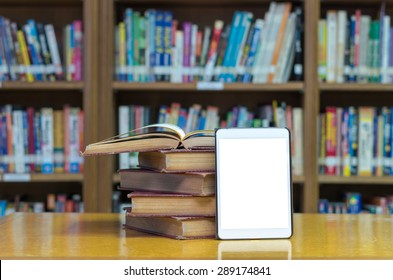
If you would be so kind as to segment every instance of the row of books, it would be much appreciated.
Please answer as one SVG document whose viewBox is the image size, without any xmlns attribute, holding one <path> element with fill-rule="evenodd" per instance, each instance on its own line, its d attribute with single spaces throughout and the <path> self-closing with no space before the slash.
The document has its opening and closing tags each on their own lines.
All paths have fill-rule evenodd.
<svg viewBox="0 0 393 280">
<path fill-rule="evenodd" d="M 327 10 L 326 19 L 321 19 L 318 26 L 319 30 L 318 44 L 319 54 L 319 77 L 320 81 L 343 83 L 344 82 L 353 82 L 364 83 L 368 82 L 377 83 L 393 83 L 393 29 L 391 26 L 391 17 L 385 14 L 385 2 L 381 7 L 380 14 L 378 19 L 374 19 L 369 15 L 362 14 L 361 10 L 357 9 L 354 14 L 350 15 L 344 10 Z"/>
<path fill-rule="evenodd" d="M 342 214 L 346 213 L 357 214 L 361 213 L 382 214 L 393 214 L 393 196 L 374 196 L 368 199 L 362 199 L 362 194 L 350 192 L 345 194 L 345 202 L 332 202 L 327 199 L 320 199 L 318 205 L 318 213 L 333 213 Z"/>
<path fill-rule="evenodd" d="M 62 193 L 58 194 L 49 193 L 47 195 L 46 202 L 30 202 L 20 195 L 16 195 L 12 202 L 4 199 L 0 200 L 0 217 L 17 212 L 28 212 L 39 213 L 47 211 L 48 212 L 84 212 L 83 203 L 79 194 L 66 195 Z"/>
<path fill-rule="evenodd" d="M 302 48 L 302 9 L 297 7 L 293 9 L 291 2 L 281 3 L 271 2 L 269 9 L 263 18 L 254 18 L 253 13 L 245 11 L 235 11 L 231 24 L 225 24 L 222 20 L 216 19 L 213 26 L 200 26 L 191 22 L 178 22 L 171 11 L 149 9 L 142 13 L 129 8 L 125 9 L 123 21 L 117 24 L 115 32 L 115 47 L 116 79 L 120 81 L 135 82 L 147 82 L 164 81 L 178 83 L 184 83 L 196 81 L 211 81 L 255 83 L 280 83 L 287 82 L 292 74 L 294 80 L 301 80 L 303 75 Z"/>
<path fill-rule="evenodd" d="M 299 107 L 293 107 L 283 102 L 279 103 L 275 100 L 270 104 L 265 104 L 258 106 L 255 112 L 244 106 L 239 105 L 234 107 L 226 114 L 225 119 L 220 120 L 219 108 L 215 106 L 211 105 L 204 108 L 199 104 L 194 104 L 188 108 L 182 107 L 179 102 L 173 102 L 169 105 L 161 105 L 159 111 L 157 123 L 167 123 L 177 125 L 186 133 L 197 130 L 213 130 L 220 127 L 287 127 L 291 130 L 292 152 L 292 162 L 294 175 L 303 175 L 303 110 Z M 118 130 L 119 134 L 123 134 L 135 129 L 149 124 L 150 116 L 150 111 L 149 107 L 137 105 L 121 105 L 119 108 L 119 125 Z M 119 155 L 119 167 L 123 169 L 137 166 L 137 153 L 123 153 Z"/>
<path fill-rule="evenodd" d="M 389 107 L 375 108 L 377 107 L 362 107 L 356 108 L 351 106 L 346 108 L 336 107 L 327 107 L 325 112 L 321 113 L 319 117 L 319 170 L 321 174 L 350 176 L 354 175 L 367 176 L 376 176 L 393 175 L 393 159 L 392 148 L 393 130 L 393 108 Z"/>
<path fill-rule="evenodd" d="M 55 81 L 59 80 L 74 81 L 82 81 L 82 51 L 83 45 L 82 20 L 76 20 L 64 27 L 62 40 L 59 40 L 55 33 L 53 24 L 45 24 L 37 22 L 33 19 L 29 19 L 26 24 L 19 26 L 16 22 L 12 22 L 6 18 L 0 15 L 0 81 L 25 81 L 29 82 L 38 81 Z M 60 49 L 64 50 L 61 58 Z"/>
<path fill-rule="evenodd" d="M 45 107 L 37 109 L 32 107 L 25 108 L 11 105 L 2 105 L 0 109 L 0 172 L 7 173 L 78 173 L 83 171 L 83 160 L 79 155 L 79 151 L 83 148 L 84 130 L 84 118 L 83 111 L 77 107 L 72 107 L 67 105 L 61 110 Z"/>
</svg>

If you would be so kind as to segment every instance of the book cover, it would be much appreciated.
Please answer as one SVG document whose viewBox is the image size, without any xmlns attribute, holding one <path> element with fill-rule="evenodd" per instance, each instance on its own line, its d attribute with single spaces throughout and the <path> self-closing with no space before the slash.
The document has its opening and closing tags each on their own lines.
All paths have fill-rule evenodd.
<svg viewBox="0 0 393 280">
<path fill-rule="evenodd" d="M 139 167 L 155 170 L 162 172 L 211 172 L 215 171 L 215 155 L 214 150 L 197 150 L 175 149 L 170 150 L 162 150 L 146 152 L 140 152 L 138 156 Z"/>
<path fill-rule="evenodd" d="M 151 191 L 172 193 L 189 194 L 203 196 L 215 194 L 215 173 L 213 172 L 202 173 L 198 172 L 172 173 L 165 173 L 142 169 L 121 169 L 117 172 L 120 174 L 120 184 L 119 189 L 124 190 Z"/>
<path fill-rule="evenodd" d="M 211 217 L 215 216 L 216 204 L 215 196 L 196 196 L 185 194 L 173 194 L 153 192 L 132 192 L 126 196 L 131 199 L 131 210 L 127 215 L 140 216 L 168 216 L 187 217 L 191 216 L 196 217 Z"/>
<path fill-rule="evenodd" d="M 215 222 L 215 218 L 201 217 L 137 217 L 126 215 L 125 228 L 131 229 L 144 232 L 163 236 L 175 239 L 192 239 L 211 238 L 215 238 L 216 233 Z"/>
</svg>

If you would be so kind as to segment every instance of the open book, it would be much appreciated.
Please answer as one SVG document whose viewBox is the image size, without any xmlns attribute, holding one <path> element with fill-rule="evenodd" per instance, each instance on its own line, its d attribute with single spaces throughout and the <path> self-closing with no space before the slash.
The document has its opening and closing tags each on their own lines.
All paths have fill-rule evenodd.
<svg viewBox="0 0 393 280">
<path fill-rule="evenodd" d="M 151 151 L 173 149 L 179 148 L 192 149 L 214 149 L 215 143 L 214 130 L 196 130 L 186 134 L 180 127 L 172 124 L 153 124 L 144 127 L 91 144 L 86 146 L 85 151 L 81 152 L 82 157 L 83 156 L 105 154 L 115 154 L 125 152 L 134 152 Z"/>
</svg>

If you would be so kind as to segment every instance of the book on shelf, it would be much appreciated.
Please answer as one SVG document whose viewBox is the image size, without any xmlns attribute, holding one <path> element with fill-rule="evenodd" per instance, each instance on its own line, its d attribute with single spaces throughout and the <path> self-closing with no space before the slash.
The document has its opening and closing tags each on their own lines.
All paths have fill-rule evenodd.
<svg viewBox="0 0 393 280">
<path fill-rule="evenodd" d="M 391 148 L 393 144 L 392 135 L 392 120 L 391 107 L 384 106 L 379 108 L 370 106 L 366 106 L 356 107 L 352 106 L 346 107 L 333 107 L 331 106 L 326 108 L 326 112 L 322 112 L 319 116 L 318 137 L 320 174 L 344 176 L 392 176 L 392 155 Z"/>
<path fill-rule="evenodd" d="M 215 230 L 215 219 L 210 217 L 137 217 L 126 215 L 125 224 L 124 223 L 125 228 L 136 230 L 177 239 L 192 239 L 211 238 L 215 238 L 216 233 Z"/>
<path fill-rule="evenodd" d="M 269 82 L 280 83 L 287 82 L 292 75 L 295 80 L 300 80 L 303 74 L 302 43 L 302 12 L 300 7 L 294 5 L 290 2 L 281 3 L 272 1 L 264 17 L 256 18 L 252 12 L 235 10 L 231 23 L 216 19 L 211 26 L 201 26 L 186 19 L 180 22 L 172 11 L 156 9 L 149 9 L 142 13 L 131 8 L 126 8 L 124 14 L 115 28 L 115 71 L 117 80 L 132 82 L 201 82 L 223 82 L 264 83 Z"/>
<path fill-rule="evenodd" d="M 374 18 L 370 15 L 366 14 L 364 10 L 357 8 L 352 15 L 344 10 L 328 10 L 326 14 L 326 19 L 320 19 L 318 26 L 318 47 L 319 51 L 318 58 L 318 66 L 319 72 L 318 76 L 320 81 L 336 83 L 350 82 L 363 83 L 390 83 L 393 81 L 390 74 L 393 64 L 393 50 L 391 42 L 391 16 L 386 13 L 386 3 L 382 1 L 380 7 L 378 18 Z"/>
<path fill-rule="evenodd" d="M 215 172 L 204 173 L 196 172 L 174 173 L 165 173 L 142 169 L 119 169 L 120 179 L 120 183 L 119 190 L 128 191 L 151 191 L 171 193 L 189 194 L 203 196 L 215 194 Z"/>
<path fill-rule="evenodd" d="M 188 194 L 175 194 L 155 192 L 144 192 L 136 191 L 130 193 L 126 196 L 131 199 L 131 209 L 129 213 L 135 216 L 177 216 L 181 217 L 196 216 L 211 216 L 211 217 L 215 216 L 216 201 L 214 196 L 196 196 Z"/>
<path fill-rule="evenodd" d="M 161 150 L 155 151 L 139 152 L 138 159 L 140 167 L 161 172 L 165 172 L 169 173 L 173 172 L 177 173 L 182 172 L 215 172 L 215 153 L 213 149 L 207 150 L 198 150 L 176 149 L 172 149 L 170 150 Z"/>
<path fill-rule="evenodd" d="M 83 111 L 79 108 L 65 105 L 62 110 L 56 110 L 50 107 L 37 108 L 31 107 L 23 107 L 7 104 L 0 107 L 0 172 L 8 173 L 80 173 L 83 169 L 83 159 L 79 157 L 79 153 L 83 140 Z"/>
<path fill-rule="evenodd" d="M 28 19 L 26 24 L 18 24 L 0 15 L 0 43 L 1 47 L 0 62 L 0 81 L 25 81 L 29 82 L 38 81 L 54 81 L 59 80 L 78 81 L 82 81 L 82 62 L 83 58 L 82 51 L 83 33 L 81 20 L 76 20 L 69 24 L 64 29 L 64 35 L 62 39 L 63 47 L 59 48 L 59 41 L 56 36 L 53 24 L 43 24 L 33 19 Z M 60 56 L 59 49 L 63 49 L 63 62 Z"/>
<path fill-rule="evenodd" d="M 198 150 L 209 149 L 214 150 L 214 130 L 193 131 L 186 134 L 180 127 L 172 124 L 152 124 L 121 135 L 115 136 L 108 139 L 87 145 L 85 149 L 81 154 L 84 156 L 103 154 L 111 154 L 125 152 L 129 152 L 154 151 L 162 149 L 176 149 L 182 147 L 186 149 Z"/>
</svg>

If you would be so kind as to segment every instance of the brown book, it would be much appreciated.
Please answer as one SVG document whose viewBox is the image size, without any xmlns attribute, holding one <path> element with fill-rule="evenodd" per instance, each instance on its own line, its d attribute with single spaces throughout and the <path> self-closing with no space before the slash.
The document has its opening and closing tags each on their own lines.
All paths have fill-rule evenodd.
<svg viewBox="0 0 393 280">
<path fill-rule="evenodd" d="M 84 152 L 80 152 L 82 156 L 105 154 L 113 154 L 125 152 L 132 152 L 153 151 L 163 149 L 175 149 L 179 148 L 192 149 L 214 149 L 215 143 L 214 130 L 198 130 L 190 132 L 186 134 L 184 132 L 180 127 L 170 124 L 154 124 L 152 125 L 145 126 L 127 133 L 115 136 L 108 139 L 87 145 Z"/>
<path fill-rule="evenodd" d="M 139 166 L 143 168 L 150 169 L 162 172 L 215 172 L 215 154 L 213 150 L 197 150 L 175 149 L 172 150 L 164 150 L 145 152 L 140 152 L 138 156 Z"/>
<path fill-rule="evenodd" d="M 205 173 L 190 172 L 188 173 L 164 173 L 141 169 L 123 169 L 119 170 L 120 178 L 120 185 L 119 190 L 125 190 L 132 191 L 136 190 L 143 191 L 151 191 L 173 193 L 190 194 L 203 196 L 215 194 L 215 172 Z"/>
<path fill-rule="evenodd" d="M 124 227 L 131 229 L 154 234 L 177 239 L 186 239 L 209 238 L 214 238 L 216 233 L 215 224 L 215 219 L 211 217 L 136 217 L 127 215 Z"/>
<path fill-rule="evenodd" d="M 180 217 L 197 216 L 215 216 L 216 203 L 215 196 L 196 196 L 185 194 L 174 194 L 151 192 L 133 192 L 127 195 L 131 200 L 131 210 L 127 213 L 134 216 L 176 216 Z"/>
</svg>

